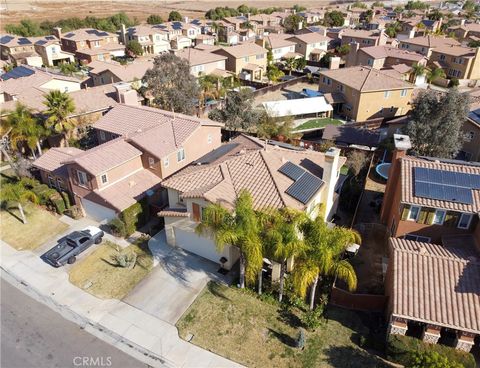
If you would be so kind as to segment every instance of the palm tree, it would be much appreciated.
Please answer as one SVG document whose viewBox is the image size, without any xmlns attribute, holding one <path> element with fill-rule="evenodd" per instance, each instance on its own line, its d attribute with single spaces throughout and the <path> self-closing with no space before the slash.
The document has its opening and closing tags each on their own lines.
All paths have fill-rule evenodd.
<svg viewBox="0 0 480 368">
<path fill-rule="evenodd" d="M 69 117 L 75 110 L 75 106 L 73 100 L 66 92 L 62 92 L 58 90 L 54 90 L 47 93 L 44 103 L 47 107 L 45 113 L 48 117 L 46 120 L 46 127 L 51 128 L 56 132 L 64 134 L 66 143 L 67 147 L 71 130 L 76 126 Z"/>
<path fill-rule="evenodd" d="M 440 78 L 444 78 L 446 77 L 445 73 L 443 69 L 438 67 L 436 67 L 427 71 L 427 82 L 430 83 L 434 82 L 436 79 Z"/>
<path fill-rule="evenodd" d="M 300 254 L 305 251 L 305 245 L 300 235 L 299 229 L 299 225 L 306 220 L 305 213 L 287 208 L 284 208 L 271 213 L 270 218 L 265 227 L 265 236 L 263 238 L 266 245 L 265 247 L 267 254 L 271 255 L 273 259 L 280 263 L 279 301 L 281 302 L 283 298 L 287 260 Z"/>
<path fill-rule="evenodd" d="M 228 210 L 217 204 L 212 204 L 205 209 L 202 221 L 194 230 L 199 234 L 212 234 L 217 248 L 221 252 L 226 245 L 231 245 L 237 247 L 240 252 L 240 288 L 245 288 L 245 282 L 254 283 L 255 279 L 263 264 L 263 254 L 262 243 L 260 239 L 260 233 L 259 218 L 253 207 L 253 200 L 250 194 L 246 190 L 242 190 L 239 194 L 235 202 L 233 212 L 229 212 Z"/>
<path fill-rule="evenodd" d="M 9 139 L 12 150 L 17 151 L 19 146 L 20 145 L 26 143 L 34 158 L 36 158 L 35 151 L 36 147 L 40 156 L 42 153 L 40 142 L 41 137 L 44 135 L 44 129 L 34 116 L 31 110 L 26 106 L 20 103 L 17 103 L 14 111 L 6 118 L 6 128 L 9 129 Z"/>
<path fill-rule="evenodd" d="M 301 296 L 305 298 L 308 287 L 310 287 L 310 309 L 313 310 L 314 306 L 315 294 L 318 282 L 320 277 L 333 277 L 345 281 L 349 290 L 356 290 L 357 280 L 355 272 L 351 264 L 346 260 L 342 259 L 345 250 L 350 244 L 355 243 L 360 244 L 361 240 L 360 235 L 354 230 L 341 227 L 329 228 L 321 215 L 313 219 L 310 219 L 302 225 L 302 230 L 307 249 L 305 253 L 298 259 L 293 275 L 293 279 L 294 287 Z"/>
<path fill-rule="evenodd" d="M 284 62 L 285 62 L 285 65 L 289 72 L 289 75 L 291 75 L 291 71 L 296 68 L 296 61 L 294 57 L 289 57 L 291 58 L 286 58 Z"/>
<path fill-rule="evenodd" d="M 413 82 L 415 82 L 416 78 L 425 74 L 426 70 L 425 66 L 421 64 L 416 63 L 414 64 L 413 64 L 411 68 L 411 72 L 413 76 Z"/>
<path fill-rule="evenodd" d="M 28 201 L 35 203 L 37 203 L 38 199 L 35 193 L 31 190 L 27 189 L 20 183 L 7 183 L 2 186 L 2 205 L 7 207 L 9 202 L 15 202 L 18 208 L 23 223 L 27 225 L 27 220 L 23 209 L 23 205 Z"/>
</svg>

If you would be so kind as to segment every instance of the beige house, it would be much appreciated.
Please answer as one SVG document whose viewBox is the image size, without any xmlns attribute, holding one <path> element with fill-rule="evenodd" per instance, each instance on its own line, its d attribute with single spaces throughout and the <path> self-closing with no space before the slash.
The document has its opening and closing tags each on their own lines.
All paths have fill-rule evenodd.
<svg viewBox="0 0 480 368">
<path fill-rule="evenodd" d="M 360 48 L 364 47 L 375 46 L 381 46 L 386 45 L 388 40 L 388 36 L 383 31 L 373 30 L 372 31 L 366 30 L 349 29 L 345 29 L 341 34 L 341 45 L 348 45 L 352 43 L 358 43 Z"/>
<path fill-rule="evenodd" d="M 131 82 L 142 79 L 148 69 L 153 68 L 153 60 L 137 60 L 132 63 L 121 65 L 120 63 L 114 62 L 94 61 L 88 64 L 89 74 L 91 78 L 93 86 L 97 86 L 121 82 Z"/>
<path fill-rule="evenodd" d="M 273 60 L 277 62 L 284 58 L 297 57 L 301 57 L 302 55 L 295 52 L 296 44 L 294 41 L 287 39 L 291 35 L 281 34 L 271 34 L 261 39 L 257 39 L 256 43 L 263 47 L 272 51 Z"/>
<path fill-rule="evenodd" d="M 203 51 L 192 48 L 188 48 L 175 53 L 175 55 L 185 60 L 189 63 L 190 67 L 191 74 L 198 78 L 201 75 L 205 75 L 220 71 L 224 72 L 226 67 L 226 63 L 227 57 L 222 55 L 217 54 L 206 51 Z"/>
<path fill-rule="evenodd" d="M 301 54 L 306 60 L 319 61 L 327 51 L 329 42 L 332 40 L 328 37 L 316 32 L 309 33 L 299 34 L 287 39 L 296 43 L 295 52 Z"/>
<path fill-rule="evenodd" d="M 389 118 L 406 114 L 411 108 L 412 95 L 415 85 L 395 76 L 397 74 L 381 70 L 378 70 L 368 66 L 356 66 L 342 69 L 323 71 L 320 72 L 320 79 L 319 90 L 324 93 L 328 102 L 333 105 L 336 112 L 344 115 L 348 118 L 360 122 L 375 118 Z"/>
<path fill-rule="evenodd" d="M 480 48 L 472 48 L 450 45 L 452 46 L 441 46 L 432 50 L 429 60 L 429 64 L 442 68 L 447 76 L 448 77 L 460 79 L 480 79 Z"/>
<path fill-rule="evenodd" d="M 227 57 L 226 64 L 226 69 L 240 76 L 241 79 L 257 81 L 261 81 L 263 79 L 267 64 L 267 50 L 264 48 L 254 43 L 245 43 L 236 46 L 224 47 L 218 50 L 213 51 L 213 53 Z"/>
<path fill-rule="evenodd" d="M 399 46 L 400 49 L 406 50 L 419 53 L 427 57 L 430 57 L 433 49 L 444 46 L 460 46 L 460 43 L 454 39 L 446 37 L 430 35 L 426 35 L 428 36 L 423 36 L 406 39 L 401 40 Z"/>
<path fill-rule="evenodd" d="M 170 49 L 170 44 L 167 31 L 158 27 L 155 25 L 140 25 L 126 29 L 123 24 L 120 34 L 121 41 L 126 45 L 131 41 L 137 41 L 142 47 L 144 55 L 155 55 L 166 52 Z"/>
<path fill-rule="evenodd" d="M 480 23 L 465 23 L 465 19 L 462 19 L 462 23 L 464 23 L 457 26 L 449 27 L 447 30 L 448 33 L 454 32 L 455 38 L 462 40 L 468 40 L 473 38 L 471 37 L 475 37 L 480 38 Z"/>
<path fill-rule="evenodd" d="M 5 60 L 18 65 L 22 64 L 39 67 L 42 66 L 43 62 L 42 58 L 35 50 L 34 44 L 29 38 L 6 34 L 0 37 L 0 56 L 1 60 Z"/>
<path fill-rule="evenodd" d="M 361 48 L 359 43 L 352 43 L 350 46 L 350 51 L 346 58 L 346 67 L 362 65 L 366 65 L 376 69 L 380 69 L 390 67 L 395 65 L 404 64 L 408 66 L 411 66 L 416 64 L 426 66 L 427 62 L 427 58 L 423 55 L 389 46 L 374 46 Z"/>
<path fill-rule="evenodd" d="M 290 207 L 304 211 L 313 216 L 318 210 L 317 204 L 323 203 L 329 220 L 336 211 L 336 198 L 335 189 L 341 167 L 345 161 L 345 157 L 340 157 L 340 150 L 334 148 L 324 153 L 307 150 L 297 151 L 268 145 L 266 149 L 263 141 L 241 135 L 231 142 L 224 144 L 219 150 L 200 158 L 194 163 L 162 182 L 162 186 L 168 189 L 168 208 L 158 213 L 164 218 L 167 241 L 170 245 L 183 248 L 230 269 L 238 259 L 239 255 L 238 249 L 227 245 L 220 253 L 216 248 L 213 240 L 208 236 L 199 236 L 193 231 L 201 220 L 204 209 L 211 203 L 219 204 L 229 210 L 233 209 L 238 193 L 242 190 L 248 190 L 252 196 L 255 209 Z M 306 184 L 310 189 L 300 193 L 295 189 Z"/>
<path fill-rule="evenodd" d="M 462 131 L 465 137 L 462 146 L 460 153 L 462 159 L 469 161 L 473 161 L 480 162 L 480 105 L 478 104 L 474 107 L 472 107 L 467 119 L 462 126 Z"/>
<path fill-rule="evenodd" d="M 74 54 L 62 50 L 60 40 L 53 36 L 30 38 L 34 45 L 35 51 L 40 55 L 45 66 L 56 66 L 62 63 L 69 63 L 74 62 Z"/>
</svg>

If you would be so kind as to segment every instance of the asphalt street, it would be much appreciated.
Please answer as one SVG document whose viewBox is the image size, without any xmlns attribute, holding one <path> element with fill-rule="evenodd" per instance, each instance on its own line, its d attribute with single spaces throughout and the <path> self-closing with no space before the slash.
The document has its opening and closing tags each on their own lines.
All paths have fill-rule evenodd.
<svg viewBox="0 0 480 368">
<path fill-rule="evenodd" d="M 46 306 L 38 302 L 11 285 L 1 278 L 0 300 L 1 316 L 1 348 L 0 367 L 5 368 L 50 368 L 57 367 L 61 368 L 92 367 L 133 368 L 144 368 L 148 366 L 83 330 L 77 325 L 65 319 Z"/>
</svg>

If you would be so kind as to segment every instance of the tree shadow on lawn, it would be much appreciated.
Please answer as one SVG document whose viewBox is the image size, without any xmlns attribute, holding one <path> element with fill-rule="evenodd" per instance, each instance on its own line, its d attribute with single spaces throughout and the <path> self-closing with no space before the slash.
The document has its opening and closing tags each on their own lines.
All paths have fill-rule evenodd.
<svg viewBox="0 0 480 368">
<path fill-rule="evenodd" d="M 332 367 L 345 368 L 353 367 L 354 368 L 360 367 L 365 368 L 385 368 L 393 366 L 388 364 L 378 357 L 367 352 L 350 346 L 331 346 L 325 350 L 326 360 Z"/>
<path fill-rule="evenodd" d="M 207 284 L 208 291 L 215 296 L 225 300 L 231 301 L 231 299 L 227 297 L 224 293 L 224 290 L 226 287 L 219 284 L 215 282 L 211 281 Z"/>
<path fill-rule="evenodd" d="M 278 312 L 278 316 L 277 319 L 282 322 L 294 328 L 303 327 L 303 324 L 300 318 L 289 310 L 290 309 L 283 308 L 279 308 Z"/>
<path fill-rule="evenodd" d="M 290 347 L 295 347 L 296 345 L 296 341 L 290 336 L 284 333 L 279 332 L 274 330 L 270 328 L 268 328 L 269 334 L 273 336 L 279 340 L 281 342 L 286 345 Z"/>
<path fill-rule="evenodd" d="M 5 211 L 17 220 L 22 224 L 24 224 L 22 218 L 13 211 L 11 211 L 17 207 L 5 207 L 4 210 Z M 28 215 L 26 211 L 24 210 L 25 214 L 25 218 Z"/>
</svg>

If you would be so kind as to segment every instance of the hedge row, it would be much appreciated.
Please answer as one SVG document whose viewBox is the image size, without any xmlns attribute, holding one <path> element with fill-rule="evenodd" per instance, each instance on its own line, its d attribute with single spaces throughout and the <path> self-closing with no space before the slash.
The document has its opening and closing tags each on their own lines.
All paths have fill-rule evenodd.
<svg viewBox="0 0 480 368">
<path fill-rule="evenodd" d="M 113 219 L 109 224 L 113 234 L 120 237 L 127 237 L 134 233 L 137 229 L 143 226 L 148 221 L 149 217 L 149 211 L 147 198 L 144 198 L 120 213 L 118 218 Z"/>
<path fill-rule="evenodd" d="M 417 338 L 407 336 L 393 335 L 389 337 L 387 344 L 387 356 L 389 360 L 403 365 L 408 367 L 412 362 L 413 354 L 417 352 L 436 352 L 442 356 L 446 357 L 449 361 L 457 363 L 462 365 L 466 368 L 475 368 L 476 366 L 475 360 L 472 354 L 461 351 L 451 347 L 439 344 L 428 344 Z"/>
<path fill-rule="evenodd" d="M 35 193 L 41 205 L 44 205 L 54 210 L 59 214 L 63 214 L 66 209 L 70 208 L 71 203 L 67 192 L 59 192 L 45 184 L 39 184 L 33 186 L 31 190 Z"/>
</svg>

